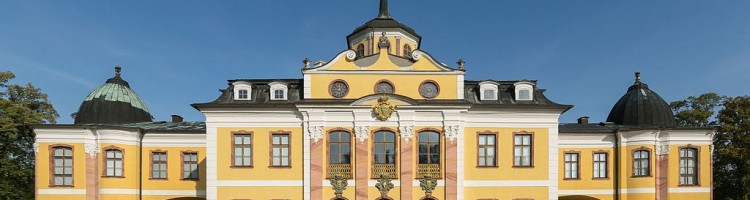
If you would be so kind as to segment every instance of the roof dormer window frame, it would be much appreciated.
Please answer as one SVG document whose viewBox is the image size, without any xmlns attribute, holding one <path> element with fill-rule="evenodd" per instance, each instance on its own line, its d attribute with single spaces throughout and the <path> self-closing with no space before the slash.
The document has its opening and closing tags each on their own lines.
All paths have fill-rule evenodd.
<svg viewBox="0 0 750 200">
<path fill-rule="evenodd" d="M 499 84 L 493 81 L 487 81 L 479 83 L 480 93 L 480 100 L 498 100 L 499 92 L 498 86 Z M 492 95 L 488 96 L 486 95 L 486 91 L 492 91 Z"/>
<path fill-rule="evenodd" d="M 277 82 L 272 82 L 268 84 L 270 88 L 269 92 L 270 100 L 287 100 L 288 98 L 288 84 L 283 82 L 281 82 L 275 81 Z M 283 91 L 281 97 L 276 96 L 276 91 L 279 90 Z"/>
<path fill-rule="evenodd" d="M 252 85 L 248 82 L 242 81 L 232 82 L 233 88 L 233 99 L 236 100 L 252 100 Z M 240 93 L 243 90 L 245 90 L 247 95 L 245 98 L 241 98 Z"/>
<path fill-rule="evenodd" d="M 515 96 L 515 100 L 518 101 L 530 101 L 534 100 L 534 92 L 533 94 L 535 84 L 531 82 L 523 81 L 518 82 L 514 83 Z M 525 93 L 529 95 L 522 95 L 522 93 Z M 528 98 L 521 98 L 525 96 L 528 96 Z"/>
</svg>

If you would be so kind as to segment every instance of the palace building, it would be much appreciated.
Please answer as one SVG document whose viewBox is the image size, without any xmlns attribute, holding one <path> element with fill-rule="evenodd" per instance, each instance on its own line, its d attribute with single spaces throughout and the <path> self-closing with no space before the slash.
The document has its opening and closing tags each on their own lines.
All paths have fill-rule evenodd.
<svg viewBox="0 0 750 200">
<path fill-rule="evenodd" d="M 205 115 L 205 122 L 186 122 L 174 114 L 171 121 L 154 121 L 146 106 L 117 68 L 115 76 L 89 94 L 81 104 L 73 124 L 34 124 L 36 161 L 36 198 L 42 200 L 185 199 L 234 200 L 325 200 L 334 199 L 367 200 L 374 199 L 407 200 L 414 199 L 521 200 L 562 199 L 575 200 L 711 199 L 713 129 L 678 127 L 669 105 L 637 75 L 630 87 L 620 86 L 626 92 L 610 111 L 606 122 L 589 124 L 587 116 L 580 118 L 577 123 L 559 123 L 560 115 L 572 107 L 549 100 L 535 80 L 467 80 L 463 60 L 453 67 L 442 63 L 421 48 L 422 38 L 415 30 L 396 20 L 389 14 L 387 0 L 381 0 L 378 16 L 358 27 L 346 37 L 348 46 L 328 61 L 314 63 L 305 58 L 300 79 L 231 79 L 215 100 L 190 105 Z"/>
</svg>

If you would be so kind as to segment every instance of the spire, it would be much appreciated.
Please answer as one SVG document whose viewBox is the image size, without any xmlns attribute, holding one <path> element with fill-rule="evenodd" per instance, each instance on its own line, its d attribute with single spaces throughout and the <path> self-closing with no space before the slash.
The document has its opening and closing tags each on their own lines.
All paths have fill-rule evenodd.
<svg viewBox="0 0 750 200">
<path fill-rule="evenodd" d="M 635 84 L 640 84 L 641 82 L 640 72 L 635 72 Z"/>
<path fill-rule="evenodd" d="M 388 6 L 388 1 L 386 0 L 380 0 L 380 4 L 379 13 L 377 18 L 382 19 L 390 19 L 391 17 L 389 13 Z"/>
</svg>

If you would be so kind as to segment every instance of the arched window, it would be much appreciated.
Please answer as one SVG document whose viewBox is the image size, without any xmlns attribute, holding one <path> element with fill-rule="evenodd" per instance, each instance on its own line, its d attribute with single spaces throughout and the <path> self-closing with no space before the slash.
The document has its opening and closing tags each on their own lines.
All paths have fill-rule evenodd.
<svg viewBox="0 0 750 200">
<path fill-rule="evenodd" d="M 680 174 L 679 181 L 679 185 L 698 185 L 698 149 L 689 147 L 687 148 L 681 148 L 679 151 L 680 160 L 679 161 L 679 168 Z"/>
<path fill-rule="evenodd" d="M 440 151 L 440 140 L 439 133 L 434 131 L 423 131 L 418 134 L 418 178 L 423 178 L 427 176 L 434 178 L 440 178 L 440 158 L 441 160 Z"/>
<path fill-rule="evenodd" d="M 409 57 L 410 59 L 411 55 L 411 51 L 412 53 L 411 47 L 407 44 L 405 44 L 403 48 L 403 57 Z"/>
<path fill-rule="evenodd" d="M 396 144 L 395 133 L 390 131 L 378 131 L 374 133 L 373 140 L 373 177 L 380 177 L 380 175 L 384 175 L 390 178 L 396 178 Z"/>
<path fill-rule="evenodd" d="M 364 56 L 364 45 L 362 44 L 360 44 L 357 46 L 356 53 L 357 58 L 365 57 Z"/>
<path fill-rule="evenodd" d="M 53 174 L 52 185 L 57 186 L 73 186 L 73 152 L 71 147 L 53 147 L 52 149 L 51 156 L 53 160 L 53 165 L 51 165 L 52 169 L 51 170 Z"/>
<path fill-rule="evenodd" d="M 530 91 L 528 90 L 520 90 L 519 93 L 519 98 L 517 99 L 522 100 L 531 100 L 530 93 Z"/>
<path fill-rule="evenodd" d="M 340 175 L 344 178 L 351 178 L 351 134 L 345 131 L 334 131 L 329 133 L 328 140 L 329 156 L 328 177 L 331 178 L 335 177 L 335 175 Z"/>
<path fill-rule="evenodd" d="M 633 176 L 649 176 L 650 174 L 650 151 L 648 150 L 636 150 L 633 154 Z"/>
<path fill-rule="evenodd" d="M 123 175 L 123 154 L 122 150 L 118 149 L 107 149 L 109 150 L 105 150 L 105 175 L 103 176 L 114 177 L 122 177 Z"/>
</svg>

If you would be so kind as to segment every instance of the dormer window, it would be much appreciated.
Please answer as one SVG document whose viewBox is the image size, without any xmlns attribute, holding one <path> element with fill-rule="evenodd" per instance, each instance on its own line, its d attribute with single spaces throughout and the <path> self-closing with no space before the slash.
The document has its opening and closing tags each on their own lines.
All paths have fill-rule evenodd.
<svg viewBox="0 0 750 200">
<path fill-rule="evenodd" d="M 240 90 L 238 90 L 238 99 L 244 99 L 242 100 L 248 99 L 248 90 L 242 89 Z"/>
<path fill-rule="evenodd" d="M 485 81 L 480 83 L 479 82 L 480 90 L 480 100 L 497 100 L 498 98 L 498 83 L 497 83 L 493 81 Z"/>
<path fill-rule="evenodd" d="M 515 90 L 515 100 L 520 101 L 529 101 L 533 100 L 534 96 L 533 98 L 534 83 L 525 81 L 521 81 L 514 84 Z"/>
<path fill-rule="evenodd" d="M 287 83 L 281 82 L 271 82 L 270 84 L 269 82 L 270 90 L 270 94 L 271 100 L 287 100 L 287 95 L 288 87 Z"/>
<path fill-rule="evenodd" d="M 233 98 L 236 100 L 251 100 L 252 87 L 250 83 L 248 82 L 242 81 L 238 81 L 232 83 L 234 89 L 233 92 L 234 93 Z"/>
</svg>

